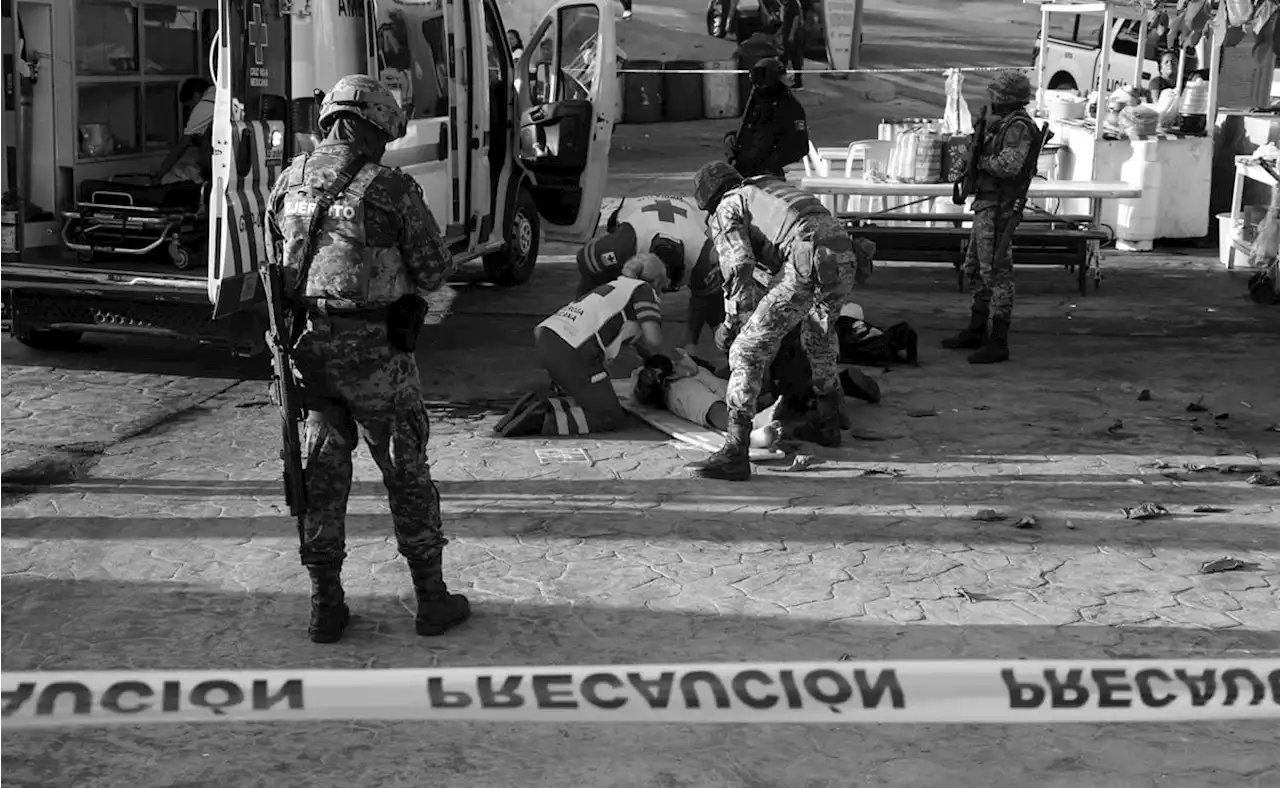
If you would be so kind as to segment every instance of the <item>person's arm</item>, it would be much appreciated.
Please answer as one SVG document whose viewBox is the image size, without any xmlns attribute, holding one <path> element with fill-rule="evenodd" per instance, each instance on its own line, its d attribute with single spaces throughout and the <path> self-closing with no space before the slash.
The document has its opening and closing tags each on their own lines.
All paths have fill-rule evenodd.
<svg viewBox="0 0 1280 788">
<path fill-rule="evenodd" d="M 660 302 L 654 290 L 646 283 L 637 287 L 626 307 L 625 318 L 637 321 L 642 332 L 633 344 L 642 359 L 646 359 L 661 348 L 663 340 L 661 327 L 662 319 Z"/>
<path fill-rule="evenodd" d="M 396 170 L 380 179 L 388 182 L 394 207 L 403 222 L 400 244 L 401 259 L 416 294 L 425 299 L 429 293 L 439 290 L 456 269 L 456 263 L 423 197 L 421 189 L 413 179 Z"/>
<path fill-rule="evenodd" d="M 740 316 L 745 322 L 746 315 L 741 315 L 752 303 L 750 288 L 753 284 L 753 276 L 757 263 L 750 239 L 750 216 L 745 199 L 740 193 L 724 197 L 711 218 L 709 224 L 719 257 L 724 286 L 726 313 L 728 317 Z"/>
<path fill-rule="evenodd" d="M 151 174 L 154 179 L 158 180 L 167 175 L 183 156 L 192 146 L 193 142 L 195 141 L 193 137 L 184 135 L 175 143 L 161 163 Z"/>
<path fill-rule="evenodd" d="M 1020 173 L 1029 154 L 1032 141 L 1028 122 L 1018 121 L 1011 124 L 1004 130 L 999 152 L 993 155 L 980 157 L 979 168 L 999 178 L 1012 178 Z"/>
<path fill-rule="evenodd" d="M 698 344 L 701 336 L 702 328 L 706 322 L 706 316 L 709 311 L 705 302 L 705 298 L 691 292 L 689 300 L 688 313 L 688 321 L 686 329 L 685 350 L 692 355 Z"/>
<path fill-rule="evenodd" d="M 797 99 L 788 93 L 779 103 L 776 120 L 774 148 L 765 164 L 765 169 L 772 172 L 784 170 L 786 166 L 802 160 L 807 155 L 810 143 L 804 109 Z"/>
<path fill-rule="evenodd" d="M 199 147 L 199 137 L 208 131 L 212 125 L 215 105 L 213 97 L 207 92 L 192 110 L 183 129 L 181 138 L 176 142 L 160 165 L 151 175 L 158 180 L 167 175 L 192 145 Z"/>
</svg>

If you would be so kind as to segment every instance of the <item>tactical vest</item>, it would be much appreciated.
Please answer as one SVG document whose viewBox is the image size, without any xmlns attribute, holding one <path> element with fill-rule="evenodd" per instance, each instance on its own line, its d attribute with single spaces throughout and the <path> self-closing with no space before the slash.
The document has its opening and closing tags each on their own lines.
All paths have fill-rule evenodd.
<svg viewBox="0 0 1280 788">
<path fill-rule="evenodd" d="M 992 127 L 988 131 L 980 152 L 975 155 L 988 156 L 996 155 L 1003 151 L 1005 135 L 1014 124 L 1021 123 L 1026 125 L 1028 134 L 1039 134 L 1039 129 L 1032 118 L 1022 109 L 1008 114 Z M 1016 198 L 1017 178 L 999 178 L 984 170 L 979 170 L 976 187 L 976 198 L 982 201 L 1006 201 Z"/>
<path fill-rule="evenodd" d="M 344 192 L 335 199 L 320 225 L 313 258 L 303 287 L 297 289 L 297 277 L 303 265 L 312 216 L 325 189 L 325 181 L 320 176 L 332 171 L 326 168 L 309 167 L 309 158 L 291 168 L 278 224 L 283 234 L 285 282 L 290 291 L 299 291 L 304 300 L 324 299 L 328 302 L 337 302 L 348 308 L 361 308 L 389 304 L 412 289 L 398 248 L 372 246 L 367 243 L 365 191 L 386 169 L 376 163 L 365 164 Z"/>
</svg>

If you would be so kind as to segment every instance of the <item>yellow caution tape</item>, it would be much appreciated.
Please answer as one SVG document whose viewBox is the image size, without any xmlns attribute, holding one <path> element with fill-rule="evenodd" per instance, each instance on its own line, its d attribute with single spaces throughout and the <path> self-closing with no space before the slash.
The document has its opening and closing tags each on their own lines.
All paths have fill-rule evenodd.
<svg viewBox="0 0 1280 788">
<path fill-rule="evenodd" d="M 9 672 L 3 674 L 3 715 L 5 730 L 41 727 L 249 721 L 332 720 L 466 720 L 514 722 L 840 723 L 968 723 L 1165 722 L 1235 719 L 1280 719 L 1280 659 L 1241 660 L 1036 660 L 758 663 L 356 670 Z"/>
</svg>

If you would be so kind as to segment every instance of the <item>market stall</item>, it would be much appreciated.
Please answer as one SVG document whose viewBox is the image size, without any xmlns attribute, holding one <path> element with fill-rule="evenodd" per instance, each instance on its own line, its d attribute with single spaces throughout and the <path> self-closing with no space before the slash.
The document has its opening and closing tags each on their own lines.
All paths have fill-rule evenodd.
<svg viewBox="0 0 1280 788">
<path fill-rule="evenodd" d="M 1112 103 L 1117 89 L 1142 88 L 1159 72 L 1158 47 L 1148 39 L 1154 4 L 1120 0 L 1023 0 L 1040 6 L 1043 21 L 1036 64 L 1037 115 L 1047 120 L 1062 148 L 1056 169 L 1059 179 L 1078 181 L 1123 181 L 1141 189 L 1141 196 L 1104 203 L 1099 221 L 1114 229 L 1118 248 L 1129 251 L 1149 251 L 1156 238 L 1201 238 L 1209 233 L 1209 187 L 1213 165 L 1212 125 L 1199 119 L 1215 117 L 1220 48 L 1208 30 L 1199 50 L 1206 56 L 1193 65 L 1207 64 L 1207 85 L 1194 78 L 1185 47 L 1177 51 L 1176 93 L 1142 105 L 1138 90 L 1128 112 Z M 1093 112 L 1085 112 L 1088 102 L 1057 88 L 1079 84 L 1054 63 L 1053 48 L 1058 47 L 1063 62 L 1093 59 L 1086 92 L 1097 96 Z M 1081 23 L 1075 22 L 1070 42 L 1055 33 L 1055 21 L 1063 16 L 1101 18 L 1096 43 L 1080 37 Z M 1063 199 L 1062 210 L 1071 213 L 1086 210 L 1085 200 Z"/>
</svg>

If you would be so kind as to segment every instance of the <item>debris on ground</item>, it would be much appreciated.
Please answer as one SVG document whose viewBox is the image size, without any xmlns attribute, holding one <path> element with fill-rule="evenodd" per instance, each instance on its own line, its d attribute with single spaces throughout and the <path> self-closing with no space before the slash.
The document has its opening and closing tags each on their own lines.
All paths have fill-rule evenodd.
<svg viewBox="0 0 1280 788">
<path fill-rule="evenodd" d="M 1280 423 L 1275 423 L 1266 427 L 1264 431 L 1275 432 L 1280 433 Z"/>
<path fill-rule="evenodd" d="M 1137 401 L 1151 401 L 1152 397 L 1151 393 L 1149 389 L 1142 389 L 1139 393 L 1137 397 Z"/>
<path fill-rule="evenodd" d="M 781 472 L 800 472 L 808 470 L 815 466 L 825 461 L 820 458 L 805 454 L 796 454 L 792 459 L 791 463 L 788 467 L 777 469 Z"/>
<path fill-rule="evenodd" d="M 1257 473 L 1250 476 L 1246 479 L 1247 483 L 1252 485 L 1269 487 L 1280 486 L 1280 476 L 1274 473 Z"/>
<path fill-rule="evenodd" d="M 1126 519 L 1139 520 L 1144 520 L 1153 519 L 1165 516 L 1169 514 L 1168 509 L 1161 505 L 1151 502 L 1146 502 L 1134 507 L 1126 507 L 1121 510 Z"/>
<path fill-rule="evenodd" d="M 933 417 L 937 416 L 937 411 L 931 408 L 925 409 L 913 409 L 907 411 L 907 416 L 911 418 L 920 418 Z"/>
<path fill-rule="evenodd" d="M 839 656 L 837 661 L 853 661 L 853 654 L 847 653 L 843 653 Z"/>
<path fill-rule="evenodd" d="M 1177 467 L 1175 464 L 1162 460 L 1158 460 L 1153 462 L 1141 464 L 1139 468 L 1159 470 L 1171 469 Z"/>
<path fill-rule="evenodd" d="M 1258 565 L 1228 556 L 1223 556 L 1225 557 L 1203 562 L 1199 570 L 1199 574 L 1213 574 L 1234 571 L 1249 571 L 1259 569 Z"/>
<path fill-rule="evenodd" d="M 1187 471 L 1196 472 L 1202 472 L 1216 469 L 1212 466 L 1194 462 L 1184 462 L 1181 467 Z"/>
<path fill-rule="evenodd" d="M 1230 416 L 1229 412 L 1222 412 L 1214 414 L 1213 418 L 1215 421 L 1219 421 L 1228 420 Z"/>
<path fill-rule="evenodd" d="M 1228 464 L 1219 467 L 1218 470 L 1224 474 L 1254 474 L 1264 472 L 1260 464 Z"/>
<path fill-rule="evenodd" d="M 986 509 L 981 509 L 970 518 L 975 521 L 992 522 L 1002 521 L 1008 519 L 1006 515 L 999 512 L 993 509 L 988 508 Z"/>
<path fill-rule="evenodd" d="M 898 478 L 906 475 L 905 471 L 901 469 L 893 468 L 886 466 L 878 466 L 868 469 L 861 469 L 860 476 L 888 476 L 894 478 Z"/>
<path fill-rule="evenodd" d="M 1202 396 L 1186 406 L 1186 412 L 1208 412 L 1209 408 L 1202 404 L 1203 396 Z"/>
<path fill-rule="evenodd" d="M 1018 529 L 1033 529 L 1038 527 L 1038 521 L 1034 516 L 1030 515 L 1019 518 L 1014 524 L 1014 527 Z"/>
<path fill-rule="evenodd" d="M 1067 519 L 1065 522 L 1066 529 L 1071 530 L 1076 530 L 1076 525 L 1071 519 Z"/>
<path fill-rule="evenodd" d="M 1192 511 L 1195 513 L 1226 513 L 1231 511 L 1230 508 L 1212 505 L 1201 505 L 1193 508 Z"/>
<path fill-rule="evenodd" d="M 998 597 L 995 597 L 978 592 L 973 592 L 963 588 L 958 588 L 954 595 L 969 603 L 996 601 L 1000 601 Z"/>
</svg>

